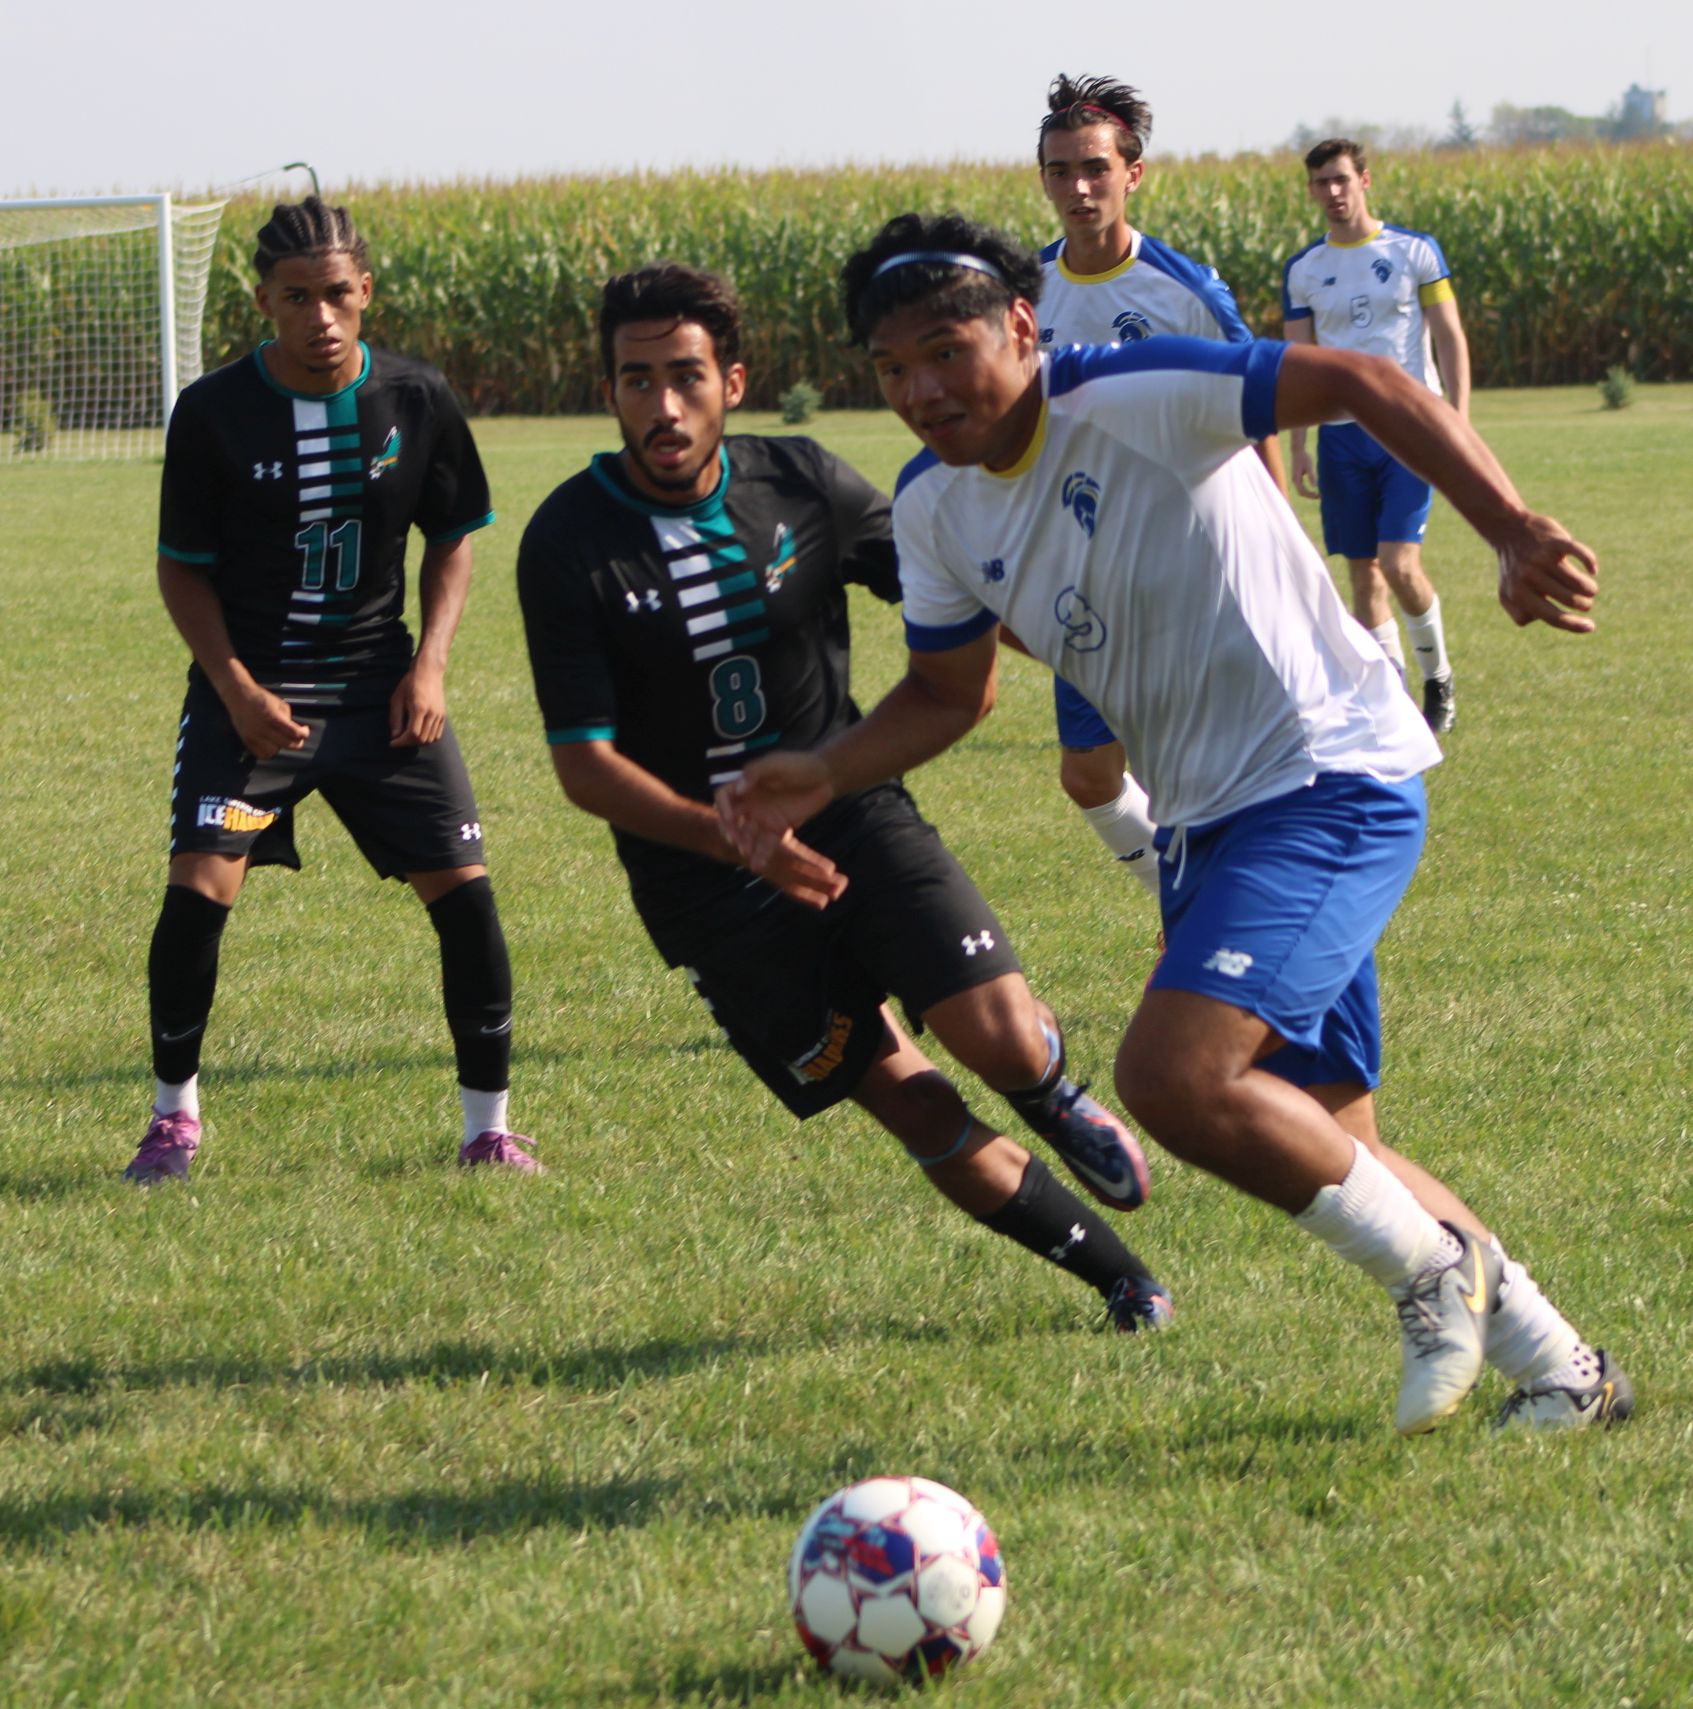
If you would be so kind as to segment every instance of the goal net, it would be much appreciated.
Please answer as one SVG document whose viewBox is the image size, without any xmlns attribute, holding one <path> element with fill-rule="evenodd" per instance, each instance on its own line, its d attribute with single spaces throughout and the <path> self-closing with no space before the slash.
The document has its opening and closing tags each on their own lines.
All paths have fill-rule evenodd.
<svg viewBox="0 0 1693 1709">
<path fill-rule="evenodd" d="M 168 194 L 55 200 L 0 200 L 0 462 L 107 459 L 157 455 L 176 394 L 201 372 L 201 327 L 212 257 L 224 202 L 177 206 Z"/>
</svg>

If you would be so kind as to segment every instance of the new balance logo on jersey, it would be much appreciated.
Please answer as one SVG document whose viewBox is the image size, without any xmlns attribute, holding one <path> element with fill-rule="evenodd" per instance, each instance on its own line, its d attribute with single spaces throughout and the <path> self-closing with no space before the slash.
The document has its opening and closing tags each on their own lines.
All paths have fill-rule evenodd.
<svg viewBox="0 0 1693 1709">
<path fill-rule="evenodd" d="M 1086 599 L 1074 586 L 1067 586 L 1059 593 L 1054 606 L 1055 617 L 1066 632 L 1064 645 L 1078 652 L 1091 652 L 1103 646 L 1107 633 L 1105 625 Z"/>
<path fill-rule="evenodd" d="M 645 609 L 650 612 L 658 612 L 662 606 L 662 601 L 656 590 L 649 589 L 644 595 L 639 595 L 632 590 L 626 590 L 625 597 L 627 610 L 633 614 Z"/>
<path fill-rule="evenodd" d="M 1075 471 L 1066 477 L 1062 489 L 1063 504 L 1090 538 L 1094 535 L 1098 505 L 1101 491 L 1098 483 L 1084 471 Z"/>
<path fill-rule="evenodd" d="M 1380 283 L 1386 283 L 1393 271 L 1392 265 L 1386 258 L 1377 258 L 1371 262 L 1371 270 Z"/>
<path fill-rule="evenodd" d="M 1005 578 L 1006 573 L 1004 561 L 1000 558 L 981 562 L 981 571 L 985 582 L 990 583 L 1002 582 Z"/>
<path fill-rule="evenodd" d="M 394 467 L 398 463 L 401 446 L 401 434 L 398 426 L 393 426 L 389 431 L 378 454 L 371 461 L 368 472 L 368 479 L 373 482 L 378 480 L 385 471 Z"/>
<path fill-rule="evenodd" d="M 238 799 L 218 797 L 202 797 L 197 806 L 196 823 L 199 828 L 214 827 L 230 832 L 261 832 L 275 822 L 278 816 L 277 811 L 261 809 Z"/>
<path fill-rule="evenodd" d="M 1242 978 L 1253 963 L 1254 958 L 1250 953 L 1219 949 L 1203 965 L 1205 970 L 1217 971 L 1236 979 Z"/>
<path fill-rule="evenodd" d="M 972 957 L 992 950 L 995 946 L 995 941 L 991 933 L 985 930 L 978 935 L 966 934 L 961 941 L 961 945 L 967 956 Z"/>
<path fill-rule="evenodd" d="M 1040 341 L 1043 345 L 1052 343 L 1055 335 L 1055 329 L 1050 327 L 1041 328 L 1040 335 Z"/>
<path fill-rule="evenodd" d="M 1152 336 L 1153 328 L 1145 315 L 1135 310 L 1127 310 L 1115 317 L 1112 323 L 1121 343 L 1137 342 Z"/>
<path fill-rule="evenodd" d="M 469 842 L 481 840 L 481 832 L 480 821 L 463 823 L 459 828 L 459 834 L 462 841 Z"/>
<path fill-rule="evenodd" d="M 269 462 L 255 462 L 253 466 L 253 479 L 257 481 L 267 479 L 282 480 L 284 465 L 280 460 Z"/>
</svg>

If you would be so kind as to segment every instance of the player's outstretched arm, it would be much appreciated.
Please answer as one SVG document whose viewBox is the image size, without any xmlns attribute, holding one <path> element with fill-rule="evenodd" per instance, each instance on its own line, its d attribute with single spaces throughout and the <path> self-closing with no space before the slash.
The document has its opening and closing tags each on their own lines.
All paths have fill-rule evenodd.
<svg viewBox="0 0 1693 1709">
<path fill-rule="evenodd" d="M 556 774 L 571 804 L 628 832 L 731 865 L 744 865 L 804 905 L 821 909 L 843 892 L 847 881 L 830 860 L 799 842 L 791 833 L 774 838 L 756 859 L 748 857 L 730 841 L 711 806 L 678 793 L 661 779 L 621 753 L 608 739 L 558 744 L 551 749 Z"/>
<path fill-rule="evenodd" d="M 472 535 L 464 535 L 452 541 L 426 545 L 419 573 L 421 631 L 412 664 L 390 699 L 390 746 L 426 745 L 439 739 L 446 727 L 445 674 L 452 643 L 466 604 L 473 567 Z"/>
<path fill-rule="evenodd" d="M 717 792 L 718 811 L 727 834 L 750 864 L 763 856 L 777 841 L 836 799 L 898 776 L 945 751 L 975 727 L 993 707 L 996 689 L 997 630 L 992 629 L 967 645 L 942 652 L 910 654 L 906 675 L 865 718 L 810 752 L 782 752 L 751 762 L 741 776 Z"/>
<path fill-rule="evenodd" d="M 161 554 L 157 562 L 158 583 L 168 614 L 223 703 L 244 746 L 259 760 L 270 759 L 280 750 L 301 748 L 310 733 L 308 727 L 294 719 L 289 703 L 260 685 L 235 653 L 218 594 L 204 573 Z"/>
<path fill-rule="evenodd" d="M 1454 409 L 1387 359 L 1316 347 L 1289 346 L 1282 361 L 1277 388 L 1277 416 L 1283 426 L 1309 425 L 1347 412 L 1393 456 L 1438 488 L 1498 555 L 1500 603 L 1519 626 L 1536 620 L 1571 633 L 1592 632 L 1591 610 L 1598 591 L 1596 555 L 1553 520 L 1529 511 L 1486 443 Z"/>
</svg>

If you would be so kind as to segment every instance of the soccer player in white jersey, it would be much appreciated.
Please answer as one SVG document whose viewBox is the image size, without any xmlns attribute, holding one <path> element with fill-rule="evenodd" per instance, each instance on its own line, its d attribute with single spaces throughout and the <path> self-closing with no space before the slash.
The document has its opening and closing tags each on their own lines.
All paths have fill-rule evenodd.
<svg viewBox="0 0 1693 1709">
<path fill-rule="evenodd" d="M 1284 272 L 1284 337 L 1385 356 L 1438 396 L 1443 392 L 1460 417 L 1469 419 L 1470 358 L 1445 258 L 1433 236 L 1376 221 L 1368 207 L 1370 177 L 1362 144 L 1334 137 L 1316 145 L 1305 157 L 1308 189 L 1329 223 L 1326 236 L 1289 259 Z M 1303 428 L 1292 430 L 1292 471 L 1296 488 L 1305 498 L 1320 498 L 1325 549 L 1349 560 L 1355 614 L 1405 675 L 1405 662 L 1388 589 L 1402 608 L 1423 679 L 1423 711 L 1431 730 L 1443 734 L 1455 722 L 1455 693 L 1438 598 L 1421 564 L 1421 546 L 1431 507 L 1432 489 L 1354 420 L 1320 426 L 1316 482 Z"/>
<path fill-rule="evenodd" d="M 1248 445 L 1276 429 L 1350 414 L 1433 481 L 1498 552 L 1501 600 L 1514 619 L 1584 633 L 1597 590 L 1595 557 L 1548 518 L 1531 513 L 1469 425 L 1390 361 L 1300 346 L 1158 338 L 1123 347 L 1040 351 L 1036 257 L 958 215 L 894 219 L 843 270 L 848 324 L 873 361 L 884 397 L 926 447 L 903 473 L 893 510 L 910 652 L 907 674 L 865 719 L 811 750 L 761 758 L 719 797 L 724 822 L 750 859 L 840 794 L 907 771 L 961 739 L 993 706 L 999 625 L 1093 698 L 1123 740 L 1158 821 L 1166 951 L 1126 1032 L 1117 1061 L 1118 1094 L 1145 1130 L 1171 1151 L 1275 1207 L 1390 1291 L 1401 1323 L 1404 1375 L 1395 1422 L 1406 1435 L 1429 1430 L 1461 1404 L 1489 1360 L 1516 1386 L 1500 1420 L 1549 1426 L 1608 1422 L 1633 1410 L 1632 1388 L 1609 1355 L 1589 1348 L 1454 1192 L 1382 1143 L 1373 1107 L 1381 1055 L 1373 947 L 1413 873 L 1427 822 L 1421 776 L 1440 752 L 1381 650 L 1345 611 L 1323 564 Z"/>
<path fill-rule="evenodd" d="M 1214 268 L 1192 260 L 1141 232 L 1128 221 L 1128 202 L 1143 181 L 1153 113 L 1135 89 L 1105 76 L 1074 79 L 1060 73 L 1051 86 L 1037 146 L 1042 188 L 1062 223 L 1064 235 L 1042 251 L 1041 340 L 1043 347 L 1127 343 L 1168 332 L 1244 343 L 1252 337 L 1229 288 Z M 1127 771 L 1123 746 L 1094 705 L 1059 676 L 1054 681 L 1062 788 L 1111 852 L 1157 899 L 1159 881 L 1146 793 Z M 1258 453 L 1282 492 L 1287 492 L 1277 437 L 1262 440 Z"/>
</svg>

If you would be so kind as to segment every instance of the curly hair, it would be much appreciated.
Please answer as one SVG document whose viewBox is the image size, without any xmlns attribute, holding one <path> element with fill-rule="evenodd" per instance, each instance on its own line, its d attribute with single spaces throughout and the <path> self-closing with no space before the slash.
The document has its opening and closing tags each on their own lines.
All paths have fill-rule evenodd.
<svg viewBox="0 0 1693 1709">
<path fill-rule="evenodd" d="M 742 310 L 733 285 L 719 274 L 668 261 L 614 276 L 604 285 L 599 320 L 599 339 L 604 372 L 608 379 L 614 378 L 614 339 L 619 326 L 639 321 L 693 322 L 703 327 L 711 339 L 720 370 L 740 360 Z"/>
</svg>

